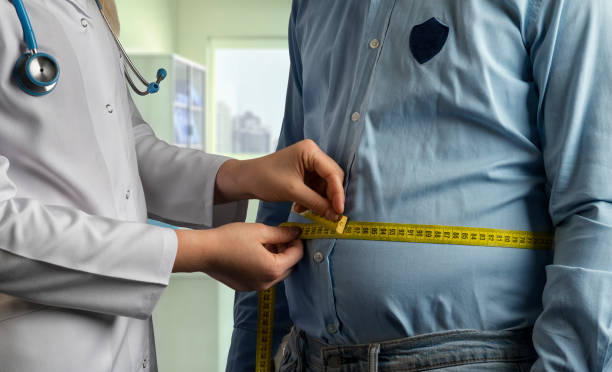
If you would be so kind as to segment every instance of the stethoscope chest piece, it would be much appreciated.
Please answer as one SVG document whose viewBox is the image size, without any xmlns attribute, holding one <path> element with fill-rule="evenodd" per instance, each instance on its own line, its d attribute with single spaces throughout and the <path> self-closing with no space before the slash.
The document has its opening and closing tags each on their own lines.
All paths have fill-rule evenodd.
<svg viewBox="0 0 612 372">
<path fill-rule="evenodd" d="M 34 51 L 29 51 L 20 57 L 17 61 L 14 68 L 14 77 L 17 83 L 24 92 L 34 96 L 40 96 L 48 94 L 56 87 L 60 72 L 58 64 L 54 58 L 47 54 Z"/>
<path fill-rule="evenodd" d="M 49 54 L 38 52 L 36 38 L 26 9 L 23 0 L 12 0 L 14 6 L 22 27 L 25 42 L 27 46 L 27 52 L 18 59 L 15 65 L 13 74 L 16 82 L 23 91 L 33 96 L 43 96 L 53 91 L 57 84 L 60 71 L 57 61 Z M 165 69 L 158 69 L 156 82 L 148 82 L 139 72 L 125 51 L 123 47 L 113 32 L 109 22 L 102 9 L 101 3 L 96 0 L 97 5 L 106 24 L 129 67 L 147 89 L 143 91 L 137 88 L 126 69 L 125 76 L 129 84 L 136 93 L 142 96 L 159 92 L 159 85 L 167 74 Z"/>
</svg>

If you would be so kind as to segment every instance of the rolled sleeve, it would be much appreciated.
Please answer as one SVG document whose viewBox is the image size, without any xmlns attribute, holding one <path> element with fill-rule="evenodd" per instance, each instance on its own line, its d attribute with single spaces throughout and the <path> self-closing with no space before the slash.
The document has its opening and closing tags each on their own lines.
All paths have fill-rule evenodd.
<svg viewBox="0 0 612 372">
<path fill-rule="evenodd" d="M 535 324 L 534 343 L 540 358 L 533 367 L 533 371 L 603 371 L 612 369 L 612 302 L 607 294 L 612 286 L 612 149 L 612 73 L 612 3 L 604 0 L 584 1 L 533 1 L 535 11 L 529 36 L 534 77 L 540 96 L 538 119 L 550 198 L 549 210 L 555 227 L 554 261 L 547 269 L 547 281 L 543 295 L 543 311 Z"/>
</svg>

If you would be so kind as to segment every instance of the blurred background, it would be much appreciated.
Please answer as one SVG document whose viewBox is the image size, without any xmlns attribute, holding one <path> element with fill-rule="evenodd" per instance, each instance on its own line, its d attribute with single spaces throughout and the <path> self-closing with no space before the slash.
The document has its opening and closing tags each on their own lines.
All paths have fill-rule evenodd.
<svg viewBox="0 0 612 372">
<path fill-rule="evenodd" d="M 147 79 L 153 79 L 158 68 L 165 67 L 169 73 L 158 94 L 146 97 L 134 97 L 139 109 L 160 138 L 170 143 L 243 159 L 269 153 L 275 148 L 281 126 L 289 67 L 287 32 L 291 0 L 116 0 L 121 26 L 121 41 Z M 203 274 L 174 274 L 154 314 L 154 320 L 160 372 L 224 372 L 233 326 L 233 291 Z M 250 201 L 248 221 L 254 221 L 257 203 Z"/>
</svg>

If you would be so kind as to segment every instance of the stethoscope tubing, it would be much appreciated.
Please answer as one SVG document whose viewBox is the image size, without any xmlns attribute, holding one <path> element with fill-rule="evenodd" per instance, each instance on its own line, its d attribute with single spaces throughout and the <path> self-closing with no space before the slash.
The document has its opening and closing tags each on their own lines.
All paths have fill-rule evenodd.
<svg viewBox="0 0 612 372">
<path fill-rule="evenodd" d="M 128 83 L 134 92 L 142 96 L 157 92 L 159 89 L 159 84 L 165 77 L 165 69 L 162 75 L 158 72 L 157 80 L 155 83 L 151 83 L 146 80 L 138 70 L 112 29 L 110 22 L 103 11 L 101 4 L 99 0 L 95 0 L 102 16 L 124 60 L 124 66 L 127 66 L 133 72 L 143 85 L 147 86 L 147 90 L 143 91 L 137 88 L 127 69 L 124 70 L 124 74 Z"/>
<path fill-rule="evenodd" d="M 32 54 L 36 54 L 38 47 L 36 39 L 29 17 L 22 0 L 12 0 L 15 8 L 23 30 L 24 37 L 27 47 Z"/>
<path fill-rule="evenodd" d="M 34 31 L 26 9 L 23 0 L 12 0 L 22 27 L 25 41 L 28 50 L 17 62 L 14 69 L 14 76 L 18 84 L 23 91 L 31 95 L 40 96 L 50 93 L 55 87 L 59 73 L 59 65 L 52 56 L 45 53 L 38 53 L 38 47 Z M 166 77 L 167 73 L 165 69 L 159 69 L 157 73 L 157 79 L 153 82 L 148 82 L 138 70 L 113 31 L 109 21 L 103 10 L 102 6 L 99 0 L 95 0 L 104 21 L 116 44 L 123 59 L 125 77 L 129 85 L 136 94 L 143 96 L 158 92 L 160 82 Z M 29 66 L 33 60 L 42 61 L 53 68 L 51 71 L 55 72 L 54 78 L 48 81 L 40 81 L 36 78 L 30 75 Z M 147 89 L 143 91 L 137 88 L 128 71 L 129 69 Z M 43 73 L 42 67 L 40 72 Z"/>
</svg>

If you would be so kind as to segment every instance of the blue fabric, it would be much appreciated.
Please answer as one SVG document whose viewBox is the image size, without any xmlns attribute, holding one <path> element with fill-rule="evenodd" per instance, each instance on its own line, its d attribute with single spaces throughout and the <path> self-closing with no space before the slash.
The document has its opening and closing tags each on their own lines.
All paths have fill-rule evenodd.
<svg viewBox="0 0 612 372">
<path fill-rule="evenodd" d="M 282 356 L 279 360 L 279 372 L 364 372 L 377 371 L 384 372 L 409 371 L 480 372 L 488 371 L 503 372 L 517 372 L 528 371 L 536 358 L 536 354 L 531 343 L 531 329 L 504 331 L 479 331 L 471 330 L 443 332 L 387 341 L 383 343 L 343 346 L 333 346 L 308 336 L 303 331 L 294 329 L 283 345 Z"/>
<path fill-rule="evenodd" d="M 285 119 L 279 147 L 310 137 L 346 170 L 346 214 L 353 220 L 466 226 L 555 232 L 554 253 L 515 249 L 339 240 L 318 240 L 306 242 L 305 256 L 285 283 L 290 316 L 298 328 L 332 345 L 360 344 L 455 329 L 504 330 L 534 325 L 534 344 L 539 356 L 532 370 L 604 371 L 612 369 L 612 176 L 612 2 L 605 0 L 572 1 L 566 0 L 457 1 L 448 0 L 376 1 L 294 1 L 290 24 L 290 54 L 292 64 Z M 412 28 L 434 17 L 450 29 L 442 50 L 426 63 L 420 65 L 408 47 Z M 301 220 L 284 205 L 262 204 L 259 221 Z M 256 308 L 238 305 L 236 312 L 243 318 L 256 315 Z M 320 251 L 326 259 L 319 263 L 312 259 Z M 372 38 L 380 39 L 380 47 L 370 48 Z"/>
</svg>

